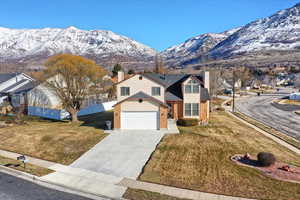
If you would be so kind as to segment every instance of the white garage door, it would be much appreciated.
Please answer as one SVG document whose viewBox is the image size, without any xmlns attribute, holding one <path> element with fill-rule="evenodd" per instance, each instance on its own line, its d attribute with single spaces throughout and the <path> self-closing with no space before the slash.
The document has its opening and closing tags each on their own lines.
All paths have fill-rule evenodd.
<svg viewBox="0 0 300 200">
<path fill-rule="evenodd" d="M 158 112 L 122 112 L 121 115 L 121 129 L 158 129 L 158 121 L 159 123 L 158 116 Z"/>
</svg>

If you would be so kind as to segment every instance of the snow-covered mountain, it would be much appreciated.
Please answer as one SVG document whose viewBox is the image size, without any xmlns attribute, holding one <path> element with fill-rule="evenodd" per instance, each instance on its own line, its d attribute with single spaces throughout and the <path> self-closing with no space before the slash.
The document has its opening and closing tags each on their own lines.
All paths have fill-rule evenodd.
<svg viewBox="0 0 300 200">
<path fill-rule="evenodd" d="M 81 30 L 74 27 L 70 27 L 65 29 L 54 28 L 34 29 L 16 29 L 0 28 L 0 62 L 8 62 L 12 61 L 25 62 L 37 61 L 59 53 L 70 53 L 90 57 L 97 60 L 100 64 L 108 62 L 125 62 L 146 61 L 149 57 L 153 57 L 157 52 L 153 49 L 127 37 L 119 35 L 110 31 L 98 30 L 90 30 L 92 31 Z"/>
<path fill-rule="evenodd" d="M 260 51 L 269 51 L 278 50 L 282 51 L 293 50 L 300 50 L 300 3 L 289 9 L 282 10 L 273 15 L 269 17 L 263 18 L 250 23 L 243 27 L 238 31 L 234 33 L 226 39 L 221 42 L 217 45 L 210 51 L 210 55 L 217 58 L 224 57 L 228 57 L 239 54 L 242 54 Z"/>
<path fill-rule="evenodd" d="M 161 54 L 164 58 L 166 61 L 168 65 L 179 65 L 185 62 L 186 61 L 196 58 L 202 55 L 204 55 L 217 45 L 219 43 L 235 32 L 239 30 L 239 28 L 234 28 L 236 29 L 229 30 L 222 33 L 208 33 L 199 35 L 195 37 L 193 37 L 178 45 L 173 46 L 161 52 Z"/>
<path fill-rule="evenodd" d="M 282 10 L 269 17 L 263 18 L 252 22 L 244 26 L 217 34 L 211 33 L 201 35 L 191 38 L 179 45 L 167 49 L 160 53 L 165 57 L 166 63 L 170 66 L 183 66 L 191 64 L 201 64 L 209 61 L 211 64 L 215 60 L 220 61 L 234 59 L 235 64 L 239 64 L 238 58 L 239 59 L 244 61 L 249 59 L 255 61 L 263 60 L 263 65 L 274 64 L 282 62 L 288 62 L 293 61 L 300 63 L 300 58 L 298 59 L 298 53 L 300 53 L 300 3 L 294 6 L 294 7 Z M 276 62 L 272 62 L 276 59 Z"/>
</svg>

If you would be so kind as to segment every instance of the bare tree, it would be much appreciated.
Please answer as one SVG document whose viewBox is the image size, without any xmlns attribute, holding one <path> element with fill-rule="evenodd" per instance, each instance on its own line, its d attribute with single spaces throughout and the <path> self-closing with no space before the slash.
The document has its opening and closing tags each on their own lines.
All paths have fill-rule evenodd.
<svg viewBox="0 0 300 200">
<path fill-rule="evenodd" d="M 210 92 L 211 96 L 217 96 L 218 92 L 223 89 L 222 88 L 223 84 L 222 85 L 223 79 L 222 80 L 223 75 L 223 71 L 220 69 L 214 69 L 210 70 Z"/>
<path fill-rule="evenodd" d="M 97 88 L 101 88 L 101 81 L 106 72 L 103 68 L 97 65 L 94 61 L 84 58 L 80 56 L 76 56 L 68 54 L 61 54 L 49 58 L 45 64 L 47 68 L 44 73 L 44 82 L 48 88 L 50 88 L 57 96 L 60 100 L 64 108 L 70 113 L 72 118 L 72 122 L 78 122 L 77 114 L 83 104 L 84 100 L 97 91 Z"/>
<path fill-rule="evenodd" d="M 162 74 L 166 73 L 166 71 L 164 65 L 163 58 L 159 55 L 157 54 L 155 57 L 155 70 L 154 68 L 155 73 L 158 73 Z"/>
</svg>

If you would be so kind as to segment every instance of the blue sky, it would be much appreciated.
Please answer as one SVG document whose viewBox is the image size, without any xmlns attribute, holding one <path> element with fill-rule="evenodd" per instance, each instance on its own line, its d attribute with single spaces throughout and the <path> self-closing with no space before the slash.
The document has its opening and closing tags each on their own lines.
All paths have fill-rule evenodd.
<svg viewBox="0 0 300 200">
<path fill-rule="evenodd" d="M 88 30 L 94 29 L 109 30 L 129 37 L 154 48 L 160 51 L 168 47 L 182 42 L 191 37 L 208 32 L 219 32 L 249 23 L 249 22 L 262 17 L 268 16 L 279 10 L 294 6 L 299 0 L 43 0 L 6 0 L 1 2 L 0 7 L 0 26 L 11 28 L 36 28 L 53 27 L 64 28 L 70 26 Z"/>
</svg>

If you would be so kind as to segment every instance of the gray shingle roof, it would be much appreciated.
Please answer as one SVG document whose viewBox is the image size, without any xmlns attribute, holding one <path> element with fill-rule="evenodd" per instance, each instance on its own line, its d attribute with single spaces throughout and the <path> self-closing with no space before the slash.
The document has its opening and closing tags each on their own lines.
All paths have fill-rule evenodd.
<svg viewBox="0 0 300 200">
<path fill-rule="evenodd" d="M 11 93 L 15 93 L 15 94 L 17 93 L 26 92 L 32 89 L 38 85 L 38 83 L 27 79 L 23 79 L 19 81 L 20 82 L 15 83 L 12 85 L 6 88 L 0 92 L 0 93 L 4 94 Z M 19 87 L 17 86 L 21 85 L 21 84 L 25 84 Z M 16 87 L 19 88 L 14 89 L 12 89 Z"/>
<path fill-rule="evenodd" d="M 12 92 L 16 93 L 25 92 L 29 91 L 35 87 L 40 83 L 37 82 L 29 81 L 29 82 L 17 89 Z"/>
<path fill-rule="evenodd" d="M 178 81 L 179 81 L 187 76 L 188 75 L 182 74 L 165 74 L 165 75 L 153 73 L 148 73 L 150 74 L 145 74 L 146 77 L 149 77 L 158 82 L 160 82 L 166 86 L 167 87 L 169 87 Z"/>
<path fill-rule="evenodd" d="M 160 83 L 166 87 L 166 100 L 169 101 L 179 101 L 183 99 L 183 96 L 181 87 L 181 83 L 183 82 L 191 76 L 193 76 L 189 74 L 165 74 L 165 75 L 153 73 L 147 73 L 149 74 L 145 74 L 145 76 L 155 81 Z M 203 87 L 203 77 L 200 75 L 193 75 L 195 77 L 201 82 L 201 86 Z M 209 96 L 208 92 L 207 90 L 207 95 Z"/>
<path fill-rule="evenodd" d="M 29 80 L 26 79 L 23 79 L 13 84 L 1 91 L 1 92 L 6 93 L 8 92 L 19 85 L 24 83 Z"/>
<path fill-rule="evenodd" d="M 168 107 L 168 105 L 161 101 L 151 96 L 150 96 L 143 92 L 139 92 L 135 94 L 131 96 L 130 96 L 127 98 L 117 103 L 116 105 L 129 100 L 134 99 L 143 99 L 143 100 L 147 99 L 147 100 L 149 99 L 158 103 L 161 105 Z"/>
<path fill-rule="evenodd" d="M 201 101 L 205 101 L 210 100 L 210 97 L 209 92 L 207 88 L 201 88 L 200 92 L 201 90 L 200 95 L 200 99 Z"/>
<path fill-rule="evenodd" d="M 179 97 L 172 93 L 168 91 L 167 91 L 165 95 L 166 96 L 166 100 L 169 101 L 178 101 L 182 100 L 182 97 Z"/>
<path fill-rule="evenodd" d="M 14 77 L 20 73 L 0 73 L 0 83 L 2 83 L 8 81 L 8 80 L 13 78 Z"/>
</svg>

